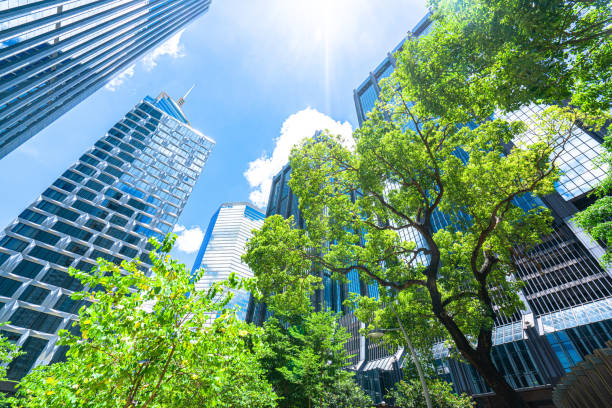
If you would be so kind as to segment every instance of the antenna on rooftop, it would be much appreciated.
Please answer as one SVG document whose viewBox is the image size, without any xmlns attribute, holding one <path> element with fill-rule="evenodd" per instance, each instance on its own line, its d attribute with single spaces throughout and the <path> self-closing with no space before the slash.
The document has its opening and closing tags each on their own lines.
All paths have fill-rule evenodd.
<svg viewBox="0 0 612 408">
<path fill-rule="evenodd" d="M 179 107 L 183 106 L 183 105 L 185 102 L 187 97 L 191 92 L 195 86 L 195 84 L 193 84 L 191 88 L 186 92 L 186 94 L 178 99 L 177 103 Z"/>
</svg>

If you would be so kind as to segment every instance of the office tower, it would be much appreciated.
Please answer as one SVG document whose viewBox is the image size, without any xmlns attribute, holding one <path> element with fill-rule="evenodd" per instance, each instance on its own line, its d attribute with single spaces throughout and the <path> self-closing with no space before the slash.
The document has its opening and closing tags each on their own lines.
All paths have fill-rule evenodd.
<svg viewBox="0 0 612 408">
<path fill-rule="evenodd" d="M 232 272 L 239 278 L 247 279 L 253 277 L 253 273 L 248 266 L 242 262 L 241 257 L 245 252 L 245 246 L 254 229 L 259 229 L 263 224 L 264 216 L 263 211 L 247 202 L 233 202 L 222 204 L 212 217 L 207 228 L 203 241 L 193 266 L 192 272 L 204 267 L 205 272 L 203 276 L 196 284 L 196 290 L 201 291 L 208 290 L 213 284 L 227 279 Z M 245 321 L 250 293 L 245 290 L 233 290 L 233 298 L 226 307 L 231 308 L 238 307 L 237 316 Z"/>
<path fill-rule="evenodd" d="M 146 272 L 150 267 L 148 238 L 152 236 L 160 238 L 171 231 L 187 201 L 215 142 L 191 127 L 178 104 L 163 92 L 158 98 L 146 97 L 120 120 L 11 223 L 0 235 L 0 322 L 11 321 L 1 329 L 3 335 L 19 345 L 26 354 L 14 360 L 8 368 L 8 378 L 14 380 L 21 378 L 34 366 L 62 360 L 66 350 L 56 345 L 58 331 L 70 327 L 79 308 L 85 303 L 71 299 L 72 293 L 83 289 L 80 282 L 66 274 L 69 266 L 89 272 L 99 257 L 117 263 L 123 260 L 141 259 L 140 268 Z"/>
<path fill-rule="evenodd" d="M 612 271 L 603 269 L 597 260 L 605 253 L 603 249 L 571 221 L 572 216 L 591 202 L 588 194 L 605 175 L 605 169 L 594 166 L 591 160 L 601 153 L 602 135 L 586 130 L 577 132 L 568 140 L 566 151 L 560 156 L 559 167 L 564 173 L 556 186 L 557 192 L 541 198 L 526 196 L 514 203 L 526 209 L 534 204 L 548 207 L 554 217 L 553 232 L 542 238 L 543 242 L 527 253 L 517 246 L 516 276 L 526 283 L 521 295 L 527 309 L 511 317 L 498 319 L 493 335 L 493 357 L 495 364 L 511 386 L 519 390 L 527 399 L 550 401 L 550 390 L 562 374 L 612 338 Z M 473 367 L 449 358 L 449 350 L 441 343 L 434 346 L 433 351 L 439 376 L 452 382 L 456 391 L 471 394 L 481 402 L 485 402 L 491 391 Z M 378 82 L 393 71 L 395 62 L 390 53 L 384 60 L 353 93 L 360 126 L 377 99 L 380 89 Z M 506 115 L 511 120 L 522 120 L 529 126 L 545 107 L 532 105 Z M 426 15 L 411 32 L 415 38 L 428 33 L 433 26 Z M 435 229 L 448 225 L 448 218 L 438 211 L 431 218 Z M 419 241 L 419 237 L 407 231 L 407 239 Z M 394 50 L 402 49 L 403 40 Z"/>
<path fill-rule="evenodd" d="M 0 6 L 0 49 L 0 158 L 5 156 L 105 84 L 114 76 L 126 69 L 139 58 L 208 10 L 211 0 L 154 0 L 145 2 L 138 0 L 46 0 L 42 1 L 4 1 Z"/>
</svg>

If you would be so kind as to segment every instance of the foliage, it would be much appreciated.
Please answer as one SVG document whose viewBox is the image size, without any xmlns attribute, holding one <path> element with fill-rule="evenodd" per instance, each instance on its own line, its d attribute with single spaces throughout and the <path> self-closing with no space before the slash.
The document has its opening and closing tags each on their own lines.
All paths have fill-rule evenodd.
<svg viewBox="0 0 612 408">
<path fill-rule="evenodd" d="M 430 0 L 435 25 L 432 32 L 416 41 L 407 41 L 402 52 L 398 53 L 400 72 L 406 85 L 407 99 L 415 102 L 428 112 L 444 119 L 451 117 L 466 124 L 465 115 L 483 119 L 494 113 L 496 109 L 511 111 L 523 105 L 540 101 L 551 104 L 567 101 L 586 112 L 598 114 L 607 113 L 612 106 L 612 7 L 608 0 L 575 1 L 571 0 L 551 0 L 532 2 L 516 0 Z"/>
<path fill-rule="evenodd" d="M 3 335 L 0 334 L 0 381 L 7 382 L 12 382 L 7 379 L 7 374 L 10 363 L 16 358 L 25 353 L 19 349 L 20 348 Z M 0 393 L 0 406 L 3 407 L 10 403 L 10 400 L 5 393 Z M 0 322 L 0 328 L 9 324 L 11 322 Z"/>
<path fill-rule="evenodd" d="M 280 398 L 278 402 L 280 407 L 313 406 L 332 407 L 336 400 L 334 396 L 352 389 L 355 393 L 355 401 L 362 401 L 367 398 L 355 387 L 349 388 L 348 382 L 352 382 L 350 373 L 344 369 L 350 364 L 344 347 L 349 336 L 345 329 L 339 325 L 336 316 L 328 312 L 317 312 L 294 316 L 290 325 L 273 316 L 264 323 L 264 341 L 267 346 L 261 360 L 261 365 L 266 371 L 268 380 Z"/>
<path fill-rule="evenodd" d="M 373 403 L 370 397 L 366 395 L 364 391 L 358 386 L 352 378 L 345 377 L 341 379 L 330 388 L 323 390 L 323 398 L 322 396 L 323 405 L 318 405 L 318 401 L 314 401 L 316 402 L 314 406 L 318 408 L 368 408 L 373 406 Z"/>
<path fill-rule="evenodd" d="M 605 179 L 601 181 L 598 187 L 592 194 L 596 196 L 597 200 L 589 207 L 576 215 L 575 221 L 590 234 L 593 238 L 602 242 L 606 245 L 607 249 L 602 259 L 603 266 L 612 266 L 612 166 L 612 134 L 608 133 L 604 141 L 604 150 L 598 162 L 599 165 L 608 167 L 608 173 Z"/>
<path fill-rule="evenodd" d="M 293 151 L 291 156 L 292 178 L 289 185 L 298 197 L 308 232 L 295 229 L 293 223 L 278 216 L 269 217 L 250 241 L 245 259 L 258 278 L 258 286 L 263 293 L 281 293 L 285 304 L 298 304 L 312 293 L 317 284 L 310 275 L 311 263 L 332 271 L 336 279 L 345 280 L 350 271 L 357 270 L 365 281 L 392 289 L 402 308 L 399 314 L 411 317 L 418 334 L 425 330 L 451 338 L 464 357 L 478 368 L 486 364 L 485 378 L 511 392 L 510 388 L 496 371 L 488 354 L 492 345 L 491 336 L 494 319 L 501 314 L 511 315 L 521 304 L 517 292 L 522 284 L 509 277 L 513 270 L 512 245 L 533 246 L 549 229 L 550 217 L 546 209 L 535 204 L 526 210 L 516 205 L 517 200 L 529 200 L 529 194 L 546 194 L 553 191 L 558 172 L 555 161 L 565 142 L 576 130 L 577 111 L 567 108 L 549 107 L 534 134 L 535 143 L 508 148 L 508 143 L 519 138 L 527 130 L 522 123 L 511 123 L 498 119 L 467 127 L 447 123 L 424 113 L 404 100 L 400 86 L 392 87 L 388 82 L 382 98 L 383 102 L 355 134 L 356 151 L 345 149 L 334 136 L 322 135 Z M 440 229 L 431 224 L 434 217 L 447 219 Z"/>
<path fill-rule="evenodd" d="M 263 372 L 258 362 L 258 353 L 262 349 L 261 331 L 238 320 L 231 311 L 224 311 L 211 323 L 211 317 L 224 307 L 231 297 L 220 285 L 196 294 L 194 283 L 198 281 L 203 271 L 191 276 L 182 264 L 170 258 L 168 254 L 175 239 L 169 235 L 162 244 L 152 240 L 155 250 L 151 252 L 153 276 L 145 276 L 134 263 L 123 262 L 120 267 L 100 259 L 91 273 L 70 270 L 83 284 L 95 289 L 93 293 L 81 292 L 72 296 L 77 299 L 88 299 L 94 303 L 79 311 L 79 335 L 61 332 L 61 344 L 68 345 L 67 361 L 35 369 L 21 381 L 15 405 L 21 407 L 225 407 L 274 407 L 276 398 L 271 387 L 263 378 Z M 233 276 L 224 284 L 230 288 L 238 288 L 242 285 Z"/>
<path fill-rule="evenodd" d="M 432 400 L 432 404 L 437 408 L 473 408 L 475 403 L 467 394 L 458 395 L 453 392 L 451 385 L 440 379 L 432 379 L 428 381 L 428 386 Z M 411 380 L 407 382 L 402 380 L 394 388 L 386 397 L 394 401 L 396 406 L 400 408 L 426 408 L 426 404 L 422 392 L 421 383 L 417 380 Z"/>
</svg>

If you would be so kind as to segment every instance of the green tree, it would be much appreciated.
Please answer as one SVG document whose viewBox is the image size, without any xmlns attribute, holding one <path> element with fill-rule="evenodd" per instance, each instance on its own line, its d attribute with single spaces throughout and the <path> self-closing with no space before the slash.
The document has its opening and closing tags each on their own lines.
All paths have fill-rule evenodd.
<svg viewBox="0 0 612 408">
<path fill-rule="evenodd" d="M 323 405 L 319 405 L 315 403 L 314 407 L 323 408 L 369 408 L 373 406 L 373 401 L 361 388 L 352 378 L 346 377 L 340 379 L 330 388 L 323 390 L 323 395 L 322 397 Z"/>
<path fill-rule="evenodd" d="M 278 216 L 269 217 L 248 243 L 247 261 L 258 279 L 258 285 L 264 293 L 282 292 L 284 303 L 291 304 L 306 297 L 313 286 L 309 272 L 311 263 L 332 271 L 334 278 L 345 281 L 349 271 L 357 270 L 363 279 L 394 290 L 401 316 L 409 315 L 415 319 L 414 327 L 444 335 L 452 341 L 462 356 L 475 367 L 499 397 L 498 406 L 524 406 L 521 399 L 495 367 L 491 358 L 493 324 L 497 315 L 511 315 L 521 304 L 518 293 L 521 283 L 512 278 L 514 244 L 530 246 L 539 242 L 541 235 L 550 232 L 550 216 L 545 208 L 535 207 L 525 211 L 514 203 L 526 194 L 546 194 L 553 191 L 558 172 L 555 161 L 561 147 L 576 129 L 576 111 L 554 107 L 548 108 L 537 131 L 537 142 L 508 149 L 506 145 L 527 130 L 522 123 L 509 123 L 499 119 L 484 122 L 477 126 L 460 126 L 424 112 L 404 99 L 401 86 L 386 87 L 383 103 L 355 134 L 356 146 L 354 151 L 344 148 L 334 136 L 324 135 L 293 150 L 290 160 L 292 171 L 290 186 L 298 197 L 307 232 L 293 228 L 293 219 L 285 220 Z M 442 212 L 451 220 L 446 226 L 434 232 L 431 217 Z M 422 237 L 418 241 L 405 234 L 409 230 Z"/>
<path fill-rule="evenodd" d="M 612 105 L 612 7 L 608 0 L 550 0 L 530 2 L 519 0 L 430 0 L 435 27 L 432 32 L 416 41 L 407 41 L 397 56 L 407 99 L 421 105 L 424 110 L 438 117 L 462 119 L 463 124 L 474 118 L 484 119 L 494 113 L 497 108 L 506 111 L 518 109 L 523 105 L 540 101 L 551 105 L 567 101 L 591 114 L 608 113 Z"/>
<path fill-rule="evenodd" d="M 273 386 L 280 398 L 279 407 L 348 407 L 349 405 L 338 405 L 338 397 L 354 392 L 352 403 L 363 403 L 368 400 L 371 406 L 371 401 L 352 380 L 352 374 L 346 369 L 351 363 L 344 347 L 349 336 L 344 327 L 340 326 L 335 315 L 329 312 L 317 312 L 300 315 L 293 315 L 291 319 L 280 319 L 275 316 L 284 314 L 280 311 L 264 323 L 264 337 L 267 352 L 261 359 L 262 367 L 266 370 L 268 380 Z M 350 405 L 352 408 L 364 405 Z"/>
<path fill-rule="evenodd" d="M 433 404 L 437 408 L 474 408 L 475 402 L 466 394 L 458 395 L 453 392 L 451 385 L 439 379 L 432 379 L 428 381 L 428 386 L 430 390 Z M 396 384 L 394 388 L 386 397 L 396 402 L 394 405 L 400 408 L 426 408 L 425 400 L 422 394 L 419 380 L 402 381 Z"/>
<path fill-rule="evenodd" d="M 88 273 L 71 269 L 70 273 L 95 290 L 91 293 L 83 292 L 72 295 L 77 299 L 88 299 L 93 303 L 79 311 L 79 335 L 61 332 L 61 344 L 68 345 L 67 361 L 35 369 L 20 382 L 16 407 L 122 407 L 126 408 L 165 407 L 274 407 L 276 398 L 258 362 L 258 354 L 262 351 L 261 331 L 238 320 L 232 311 L 223 311 L 212 323 L 210 318 L 226 305 L 230 297 L 221 285 L 216 285 L 206 292 L 196 293 L 194 283 L 198 281 L 204 270 L 199 271 L 193 276 L 180 264 L 168 255 L 175 238 L 169 235 L 162 244 L 152 240 L 155 250 L 151 252 L 153 274 L 149 277 L 142 273 L 135 263 L 122 262 L 121 267 L 99 259 L 97 268 Z M 232 276 L 224 286 L 237 289 L 242 284 Z"/>
<path fill-rule="evenodd" d="M 602 155 L 599 159 L 599 165 L 608 165 L 608 173 L 605 179 L 601 182 L 596 190 L 592 193 L 597 199 L 591 206 L 576 215 L 575 219 L 580 226 L 590 233 L 593 239 L 599 240 L 605 244 L 607 248 L 602 260 L 604 266 L 612 266 L 612 173 L 609 172 L 612 170 L 612 133 L 605 136 L 604 145 L 604 151 Z"/>
</svg>

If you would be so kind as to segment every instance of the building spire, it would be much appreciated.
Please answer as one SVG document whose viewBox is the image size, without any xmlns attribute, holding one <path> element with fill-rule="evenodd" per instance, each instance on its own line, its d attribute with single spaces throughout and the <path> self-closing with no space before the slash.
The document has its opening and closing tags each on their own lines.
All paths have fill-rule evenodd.
<svg viewBox="0 0 612 408">
<path fill-rule="evenodd" d="M 195 84 L 193 84 L 191 88 L 188 90 L 184 96 L 179 98 L 177 102 L 178 106 L 181 107 L 185 102 L 187 97 L 191 92 L 195 86 Z"/>
</svg>

